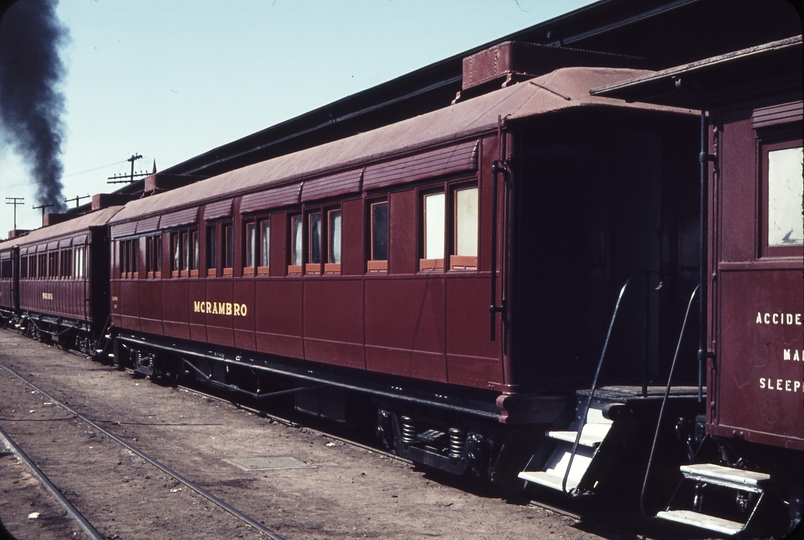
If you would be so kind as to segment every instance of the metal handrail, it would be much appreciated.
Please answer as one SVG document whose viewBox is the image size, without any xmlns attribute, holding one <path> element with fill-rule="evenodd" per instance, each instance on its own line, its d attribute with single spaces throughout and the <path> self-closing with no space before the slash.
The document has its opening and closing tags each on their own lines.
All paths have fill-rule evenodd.
<svg viewBox="0 0 804 540">
<path fill-rule="evenodd" d="M 634 278 L 643 274 L 649 276 L 652 274 L 660 275 L 656 270 L 646 270 L 634 274 L 629 277 L 621 288 L 617 298 L 605 339 L 604 344 L 585 406 L 583 412 L 580 416 L 580 422 L 570 456 L 569 462 L 562 481 L 562 491 L 565 495 L 573 497 L 579 495 L 575 489 L 568 492 L 566 486 L 581 437 L 583 428 L 586 424 L 586 418 L 595 392 L 605 356 L 608 348 L 614 325 L 618 315 L 622 300 L 627 289 Z M 658 286 L 653 290 L 659 290 L 662 286 L 661 280 Z"/>
<path fill-rule="evenodd" d="M 648 516 L 645 511 L 644 500 L 649 476 L 654 456 L 656 445 L 665 408 L 669 395 L 672 383 L 672 379 L 682 342 L 686 329 L 689 317 L 696 295 L 701 287 L 700 282 L 693 290 L 690 296 L 682 325 L 668 376 L 664 397 L 661 405 L 651 448 L 642 487 L 640 498 L 640 511 L 644 517 L 649 518 L 655 516 Z"/>
</svg>

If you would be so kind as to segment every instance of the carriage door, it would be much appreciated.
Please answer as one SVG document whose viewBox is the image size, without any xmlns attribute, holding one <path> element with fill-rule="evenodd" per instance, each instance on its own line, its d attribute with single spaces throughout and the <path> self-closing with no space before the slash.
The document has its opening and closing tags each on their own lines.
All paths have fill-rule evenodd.
<svg viewBox="0 0 804 540">
<path fill-rule="evenodd" d="M 710 372 L 710 394 L 714 400 L 710 415 L 713 432 L 758 442 L 804 448 L 804 230 L 802 216 L 804 183 L 802 172 L 801 102 L 751 110 L 751 115 L 738 112 L 724 113 L 718 136 L 720 173 L 715 186 L 712 209 L 717 228 L 714 247 L 716 270 L 712 291 L 715 304 L 716 368 Z"/>
</svg>

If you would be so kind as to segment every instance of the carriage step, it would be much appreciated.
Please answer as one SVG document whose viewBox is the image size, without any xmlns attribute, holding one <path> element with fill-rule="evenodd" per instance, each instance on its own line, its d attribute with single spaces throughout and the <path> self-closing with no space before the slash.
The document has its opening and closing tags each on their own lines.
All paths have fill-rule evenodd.
<svg viewBox="0 0 804 540">
<path fill-rule="evenodd" d="M 598 445 L 603 441 L 611 426 L 610 422 L 606 424 L 586 424 L 583 428 L 579 444 L 588 447 L 593 448 Z M 574 444 L 577 437 L 577 431 L 548 431 L 547 436 L 554 439 Z"/>
<path fill-rule="evenodd" d="M 562 483 L 568 467 L 571 455 L 571 448 L 569 444 L 563 443 L 562 451 L 556 450 L 545 465 L 545 469 L 541 471 L 524 471 L 519 473 L 519 478 L 553 489 L 562 491 Z M 566 488 L 569 490 L 578 487 L 593 458 L 592 451 L 580 446 L 572 462 L 572 467 L 567 479 Z"/>
<path fill-rule="evenodd" d="M 740 532 L 745 528 L 746 524 L 688 510 L 673 510 L 659 512 L 656 517 L 662 519 L 692 526 L 712 531 L 731 536 Z"/>
<path fill-rule="evenodd" d="M 526 471 L 518 473 L 519 478 L 545 487 L 559 491 L 562 491 L 563 475 L 558 476 L 548 471 Z M 568 478 L 567 480 L 566 489 L 569 490 L 576 488 L 580 480 Z"/>
<path fill-rule="evenodd" d="M 707 464 L 698 464 L 681 466 L 680 471 L 685 478 L 700 482 L 712 484 L 744 491 L 749 491 L 758 493 L 763 491 L 759 483 L 771 479 L 769 474 L 732 468 L 709 463 Z"/>
</svg>

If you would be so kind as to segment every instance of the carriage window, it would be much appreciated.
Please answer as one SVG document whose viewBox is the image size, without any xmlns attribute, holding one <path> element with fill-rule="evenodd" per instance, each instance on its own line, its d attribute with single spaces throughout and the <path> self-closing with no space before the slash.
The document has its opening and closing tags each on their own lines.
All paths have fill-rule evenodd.
<svg viewBox="0 0 804 540">
<path fill-rule="evenodd" d="M 118 242 L 120 257 L 120 275 L 124 278 L 137 278 L 137 270 L 138 240 L 134 239 L 135 240 L 123 240 Z"/>
<path fill-rule="evenodd" d="M 260 258 L 258 270 L 258 274 L 268 274 L 270 265 L 270 221 L 265 220 L 260 222 L 260 243 L 259 256 Z"/>
<path fill-rule="evenodd" d="M 341 270 L 341 260 L 342 214 L 342 210 L 332 210 L 328 212 L 327 231 L 327 264 L 325 264 L 325 274 L 338 274 Z"/>
<path fill-rule="evenodd" d="M 207 252 L 207 276 L 215 276 L 217 272 L 217 225 L 212 225 L 207 227 L 207 236 L 206 240 Z"/>
<path fill-rule="evenodd" d="M 0 268 L 0 278 L 12 278 L 12 263 L 11 259 L 7 259 L 2 261 Z"/>
<path fill-rule="evenodd" d="M 244 274 L 253 274 L 256 261 L 256 252 L 257 248 L 256 235 L 256 223 L 252 222 L 246 224 L 245 239 L 245 265 Z"/>
<path fill-rule="evenodd" d="M 20 278 L 27 278 L 28 264 L 28 258 L 24 256 L 20 258 Z"/>
<path fill-rule="evenodd" d="M 423 220 L 422 228 L 423 244 L 423 257 L 420 261 L 420 270 L 427 271 L 435 270 L 444 268 L 445 226 L 445 193 L 440 193 L 424 195 L 422 212 Z"/>
<path fill-rule="evenodd" d="M 456 270 L 475 270 L 477 266 L 478 228 L 478 187 L 457 189 L 454 193 L 454 221 L 453 228 L 454 236 L 453 243 L 454 254 L 450 258 L 450 268 Z"/>
<path fill-rule="evenodd" d="M 85 268 L 86 248 L 83 246 L 74 248 L 74 256 L 73 260 L 74 266 L 74 270 L 73 275 L 76 277 L 83 277 L 85 274 Z"/>
<path fill-rule="evenodd" d="M 291 217 L 290 238 L 290 263 L 288 267 L 288 274 L 301 274 L 301 270 L 303 249 L 303 227 L 302 216 L 299 215 Z"/>
<path fill-rule="evenodd" d="M 181 246 L 181 274 L 179 275 L 185 276 L 189 275 L 190 263 L 191 258 L 190 245 L 190 236 L 189 232 L 184 232 L 180 234 L 182 239 Z"/>
<path fill-rule="evenodd" d="M 151 236 L 146 238 L 146 265 L 147 277 L 152 278 L 157 277 L 161 277 L 161 236 Z"/>
<path fill-rule="evenodd" d="M 388 245 L 388 202 L 384 201 L 370 204 L 370 247 L 369 260 L 367 263 L 367 272 L 378 272 L 387 271 Z"/>
<path fill-rule="evenodd" d="M 308 253 L 307 264 L 304 270 L 306 274 L 321 274 L 322 252 L 322 214 L 319 212 L 308 214 Z"/>
<path fill-rule="evenodd" d="M 58 253 L 59 252 L 56 251 L 48 253 L 48 262 L 49 270 L 48 277 L 55 278 L 59 277 L 58 266 Z"/>
<path fill-rule="evenodd" d="M 234 259 L 234 232 L 232 224 L 226 224 L 224 227 L 224 234 L 223 238 L 224 244 L 224 258 L 225 256 L 223 271 L 223 275 L 232 275 L 232 271 Z"/>
<path fill-rule="evenodd" d="M 768 247 L 800 246 L 804 245 L 804 223 L 802 219 L 802 205 L 804 201 L 804 186 L 802 182 L 802 160 L 804 156 L 801 146 L 786 148 L 772 149 L 767 152 L 768 228 L 767 235 Z"/>
<path fill-rule="evenodd" d="M 171 277 L 177 277 L 180 275 L 181 261 L 181 248 L 180 237 L 179 233 L 173 232 L 175 233 L 171 233 L 171 250 L 172 254 L 171 273 Z"/>
<path fill-rule="evenodd" d="M 60 273 L 63 278 L 71 277 L 72 273 L 72 250 L 67 249 L 60 252 Z"/>
</svg>

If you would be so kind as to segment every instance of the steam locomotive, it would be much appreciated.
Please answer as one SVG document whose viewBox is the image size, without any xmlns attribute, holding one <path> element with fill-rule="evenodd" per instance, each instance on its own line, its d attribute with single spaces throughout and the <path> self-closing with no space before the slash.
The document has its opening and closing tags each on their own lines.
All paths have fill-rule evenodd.
<svg viewBox="0 0 804 540">
<path fill-rule="evenodd" d="M 216 172 L 205 179 L 169 171 L 147 177 L 139 194 L 97 195 L 83 215 L 52 216 L 50 225 L 0 242 L 0 315 L 34 338 L 47 339 L 168 383 L 190 379 L 261 401 L 292 393 L 296 409 L 338 422 L 370 424 L 388 447 L 422 465 L 461 475 L 477 474 L 512 489 L 562 493 L 601 505 L 615 498 L 641 508 L 647 516 L 727 535 L 760 530 L 786 530 L 800 522 L 804 493 L 804 236 L 802 232 L 802 166 L 801 35 L 784 22 L 729 41 L 730 49 L 702 58 L 690 54 L 718 51 L 703 43 L 688 45 L 687 63 L 652 66 L 614 38 L 624 27 L 648 35 L 689 15 L 685 9 L 713 16 L 723 5 L 709 0 L 670 3 L 652 12 L 634 2 L 605 1 L 537 28 L 559 27 L 568 36 L 552 44 L 505 40 L 463 58 L 460 90 L 454 100 L 332 135 Z M 743 2 L 742 21 L 758 9 L 757 2 Z M 790 8 L 779 1 L 776 16 Z"/>
</svg>

